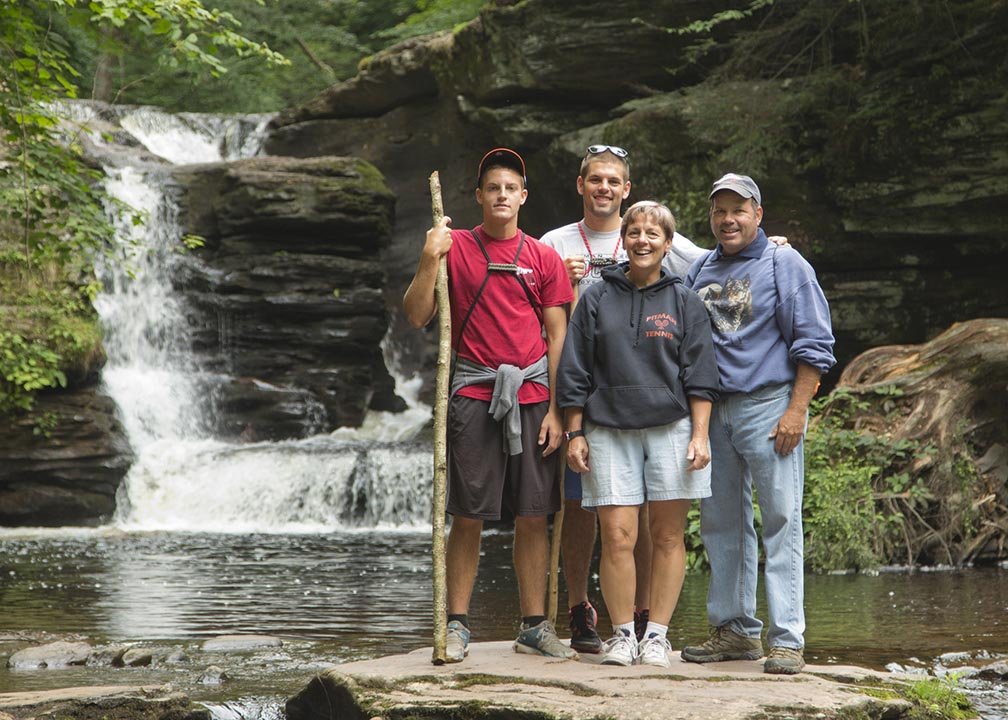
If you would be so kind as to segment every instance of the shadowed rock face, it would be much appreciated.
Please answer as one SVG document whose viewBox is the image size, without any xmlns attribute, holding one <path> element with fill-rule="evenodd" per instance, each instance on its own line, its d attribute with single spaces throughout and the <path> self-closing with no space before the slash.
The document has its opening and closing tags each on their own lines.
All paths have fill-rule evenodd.
<svg viewBox="0 0 1008 720">
<path fill-rule="evenodd" d="M 1000 277 L 1008 252 L 998 208 L 1007 203 L 1008 123 L 1004 94 L 988 92 L 1006 83 L 999 26 L 1008 20 L 1008 5 L 974 2 L 955 5 L 925 3 L 910 9 L 873 3 L 867 15 L 826 2 L 775 4 L 770 12 L 719 25 L 709 48 L 691 65 L 688 48 L 702 37 L 665 31 L 714 16 L 724 3 L 624 3 L 616 13 L 609 4 L 533 0 L 496 3 L 458 32 L 386 50 L 354 78 L 275 118 L 267 151 L 303 157 L 332 153 L 360 155 L 381 169 L 400 201 L 388 257 L 387 303 L 395 309 L 413 270 L 430 214 L 424 178 L 439 169 L 447 212 L 458 228 L 480 220 L 472 195 L 476 162 L 485 150 L 502 144 L 517 148 L 527 160 L 530 195 L 520 217 L 523 228 L 535 235 L 581 216 L 573 181 L 587 145 L 604 141 L 631 150 L 632 200 L 655 198 L 668 202 L 685 233 L 703 246 L 714 244 L 706 219 L 707 189 L 726 170 L 752 173 L 763 189 L 766 231 L 785 235 L 813 263 L 830 300 L 840 364 L 826 381 L 830 386 L 846 362 L 865 349 L 884 343 L 923 342 L 959 319 L 1008 315 L 1008 285 Z M 420 368 L 433 368 L 431 338 L 408 332 L 396 315 L 397 338 Z M 383 104 L 372 100 L 383 83 L 390 89 Z M 403 77 L 417 79 L 404 93 Z"/>
<path fill-rule="evenodd" d="M 0 425 L 0 525 L 25 526 L 96 525 L 109 519 L 115 509 L 115 493 L 134 458 L 121 423 L 117 420 L 115 403 L 92 385 L 58 393 L 50 392 L 38 396 L 35 407 L 30 414 Z M 44 417 L 55 419 L 55 425 L 48 437 L 35 433 L 37 423 Z"/>
<path fill-rule="evenodd" d="M 191 256 L 177 282 L 195 312 L 190 322 L 201 366 L 237 377 L 218 392 L 215 405 L 222 435 L 256 440 L 296 437 L 345 425 L 359 425 L 367 408 L 390 409 L 397 407 L 391 380 L 378 347 L 387 329 L 387 315 L 380 293 L 386 277 L 379 255 L 388 244 L 394 200 L 377 171 L 366 163 L 350 158 L 323 157 L 310 159 L 264 158 L 183 167 L 173 174 L 181 189 L 182 222 L 188 231 L 204 236 L 207 246 Z"/>
</svg>

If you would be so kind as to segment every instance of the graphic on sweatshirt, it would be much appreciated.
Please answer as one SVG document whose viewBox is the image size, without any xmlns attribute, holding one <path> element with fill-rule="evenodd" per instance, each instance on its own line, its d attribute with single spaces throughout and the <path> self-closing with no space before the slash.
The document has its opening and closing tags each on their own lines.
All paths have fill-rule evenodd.
<svg viewBox="0 0 1008 720">
<path fill-rule="evenodd" d="M 646 323 L 654 328 L 645 331 L 645 337 L 654 338 L 658 338 L 675 339 L 675 335 L 671 332 L 670 325 L 674 326 L 678 325 L 677 320 L 672 316 L 667 313 L 660 313 L 646 317 Z"/>
<path fill-rule="evenodd" d="M 728 278 L 723 287 L 715 282 L 700 289 L 697 293 L 704 303 L 715 329 L 721 333 L 732 333 L 749 324 L 753 320 L 751 280 L 747 274 L 742 279 Z"/>
</svg>

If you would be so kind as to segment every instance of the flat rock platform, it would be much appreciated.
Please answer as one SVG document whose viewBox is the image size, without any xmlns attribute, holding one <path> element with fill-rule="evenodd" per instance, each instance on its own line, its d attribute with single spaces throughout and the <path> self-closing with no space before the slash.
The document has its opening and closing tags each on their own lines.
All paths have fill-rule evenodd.
<svg viewBox="0 0 1008 720">
<path fill-rule="evenodd" d="M 804 672 L 793 676 L 768 675 L 762 672 L 762 661 L 738 661 L 703 665 L 683 662 L 676 651 L 671 668 L 602 666 L 590 655 L 573 662 L 513 652 L 510 642 L 473 643 L 464 663 L 433 666 L 430 647 L 406 654 L 340 665 L 321 673 L 286 704 L 287 720 L 355 720 L 420 718 L 549 720 L 654 719 L 728 720 L 741 719 L 866 717 L 897 719 L 911 707 L 907 701 L 882 699 L 871 690 L 898 680 L 893 675 L 851 666 L 807 666 Z"/>
</svg>

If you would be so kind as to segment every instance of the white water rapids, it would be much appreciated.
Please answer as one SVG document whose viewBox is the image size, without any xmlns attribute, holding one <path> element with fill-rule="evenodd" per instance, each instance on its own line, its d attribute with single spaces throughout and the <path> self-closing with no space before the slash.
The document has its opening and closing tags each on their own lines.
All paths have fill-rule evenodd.
<svg viewBox="0 0 1008 720">
<path fill-rule="evenodd" d="M 146 159 L 139 153 L 105 166 L 108 193 L 146 216 L 144 224 L 135 226 L 126 215 L 116 218 L 119 237 L 137 248 L 134 257 L 124 264 L 106 264 L 98 269 L 105 288 L 95 304 L 103 325 L 109 359 L 102 376 L 106 392 L 117 402 L 136 459 L 119 492 L 115 525 L 127 531 L 148 531 L 301 533 L 363 528 L 429 528 L 430 453 L 408 442 L 430 416 L 430 409 L 415 400 L 420 380 L 397 381 L 397 391 L 411 406 L 404 414 L 370 413 L 361 429 L 340 429 L 336 433 L 295 441 L 237 444 L 218 441 L 209 432 L 212 409 L 207 388 L 227 379 L 201 371 L 192 356 L 185 318 L 185 299 L 172 288 L 172 274 L 186 258 L 176 210 L 168 191 L 166 165 Z M 116 109 L 118 124 L 138 146 L 172 164 L 211 162 L 255 155 L 260 148 L 266 117 L 226 118 L 192 114 L 173 115 L 149 108 Z M 78 120 L 89 120 L 87 105 L 77 109 Z"/>
</svg>

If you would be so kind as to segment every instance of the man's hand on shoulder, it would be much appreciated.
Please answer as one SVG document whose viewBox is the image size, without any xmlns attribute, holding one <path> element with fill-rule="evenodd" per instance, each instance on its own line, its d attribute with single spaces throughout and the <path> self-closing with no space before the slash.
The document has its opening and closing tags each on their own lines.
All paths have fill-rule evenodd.
<svg viewBox="0 0 1008 720">
<path fill-rule="evenodd" d="M 788 238 L 785 236 L 768 236 L 768 241 L 778 246 L 789 246 Z"/>
</svg>

